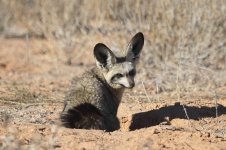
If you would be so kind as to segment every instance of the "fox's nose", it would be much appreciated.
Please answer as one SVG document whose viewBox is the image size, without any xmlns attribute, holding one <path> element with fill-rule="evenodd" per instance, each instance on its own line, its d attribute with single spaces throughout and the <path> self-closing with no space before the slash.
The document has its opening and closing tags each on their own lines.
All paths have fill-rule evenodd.
<svg viewBox="0 0 226 150">
<path fill-rule="evenodd" d="M 131 85 L 127 88 L 132 89 L 135 85 L 135 83 L 133 82 L 129 84 Z"/>
<path fill-rule="evenodd" d="M 129 82 L 128 86 L 129 84 L 128 88 L 130 89 L 134 87 L 135 85 L 135 83 L 133 79 L 132 78 L 128 78 L 128 84 Z"/>
<path fill-rule="evenodd" d="M 129 79 L 129 87 L 127 88 L 132 89 L 135 85 L 135 84 L 133 80 L 131 79 Z"/>
</svg>

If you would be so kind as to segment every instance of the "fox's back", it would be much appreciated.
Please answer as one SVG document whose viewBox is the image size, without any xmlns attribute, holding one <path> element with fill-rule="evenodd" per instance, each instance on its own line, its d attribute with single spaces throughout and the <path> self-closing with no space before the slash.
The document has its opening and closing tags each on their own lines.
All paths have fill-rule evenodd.
<svg viewBox="0 0 226 150">
<path fill-rule="evenodd" d="M 71 107 L 76 106 L 82 103 L 89 103 L 93 105 L 99 109 L 107 114 L 110 113 L 116 115 L 118 106 L 120 102 L 121 97 L 120 92 L 122 93 L 123 91 L 113 89 L 108 85 L 101 74 L 100 70 L 97 68 L 95 68 L 90 71 L 85 72 L 81 77 L 77 77 L 73 78 L 71 87 L 69 91 L 66 96 L 66 103 L 65 111 L 66 111 L 71 108 Z"/>
</svg>

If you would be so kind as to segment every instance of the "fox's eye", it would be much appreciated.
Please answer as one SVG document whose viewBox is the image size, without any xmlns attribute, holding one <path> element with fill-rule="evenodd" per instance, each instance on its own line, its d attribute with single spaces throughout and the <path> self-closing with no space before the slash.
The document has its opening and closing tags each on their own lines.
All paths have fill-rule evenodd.
<svg viewBox="0 0 226 150">
<path fill-rule="evenodd" d="M 113 82 L 114 82 L 118 80 L 119 78 L 123 77 L 123 75 L 119 73 L 115 75 L 111 78 L 112 83 Z"/>
<path fill-rule="evenodd" d="M 129 70 L 129 76 L 135 76 L 136 72 L 135 70 L 131 70 L 130 72 Z"/>
<path fill-rule="evenodd" d="M 118 73 L 112 77 L 111 80 L 113 83 L 115 82 L 122 77 L 123 77 L 123 74 Z"/>
<path fill-rule="evenodd" d="M 114 78 L 119 78 L 123 77 L 123 75 L 119 73 L 115 75 Z"/>
</svg>

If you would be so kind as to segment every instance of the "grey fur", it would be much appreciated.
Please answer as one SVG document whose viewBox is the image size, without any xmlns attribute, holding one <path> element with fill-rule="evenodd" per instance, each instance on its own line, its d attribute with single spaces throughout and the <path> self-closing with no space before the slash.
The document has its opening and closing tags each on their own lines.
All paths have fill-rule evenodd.
<svg viewBox="0 0 226 150">
<path fill-rule="evenodd" d="M 142 33 L 137 33 L 132 39 L 129 44 L 126 50 L 116 54 L 109 49 L 106 45 L 99 43 L 94 48 L 94 55 L 98 66 L 91 70 L 86 72 L 80 77 L 75 77 L 72 81 L 72 85 L 65 99 L 66 103 L 63 111 L 61 117 L 62 123 L 67 127 L 77 128 L 94 129 L 100 129 L 108 131 L 112 131 L 116 130 L 120 128 L 119 121 L 117 117 L 117 111 L 125 88 L 131 88 L 135 86 L 134 81 L 136 61 L 143 46 L 144 42 L 144 38 Z"/>
</svg>

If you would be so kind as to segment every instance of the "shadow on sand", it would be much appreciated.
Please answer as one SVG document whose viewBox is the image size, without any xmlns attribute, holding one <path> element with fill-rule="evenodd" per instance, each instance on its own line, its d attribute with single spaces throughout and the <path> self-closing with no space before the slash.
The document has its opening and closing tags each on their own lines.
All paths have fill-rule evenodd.
<svg viewBox="0 0 226 150">
<path fill-rule="evenodd" d="M 167 119 L 164 118 L 169 117 L 169 121 L 170 120 L 177 118 L 182 119 L 186 119 L 185 111 L 184 110 L 182 105 L 179 104 L 181 103 L 176 103 L 175 105 L 163 107 L 156 110 L 152 110 L 150 111 L 133 114 L 132 118 L 132 122 L 130 126 L 130 130 L 132 131 L 134 130 L 152 126 L 157 125 L 166 120 Z M 207 117 L 216 117 L 216 108 L 214 107 L 205 107 L 185 106 L 187 112 L 190 119 L 197 120 Z M 223 115 L 221 114 L 226 114 L 226 107 L 225 107 L 222 105 L 218 105 L 218 116 Z"/>
</svg>

